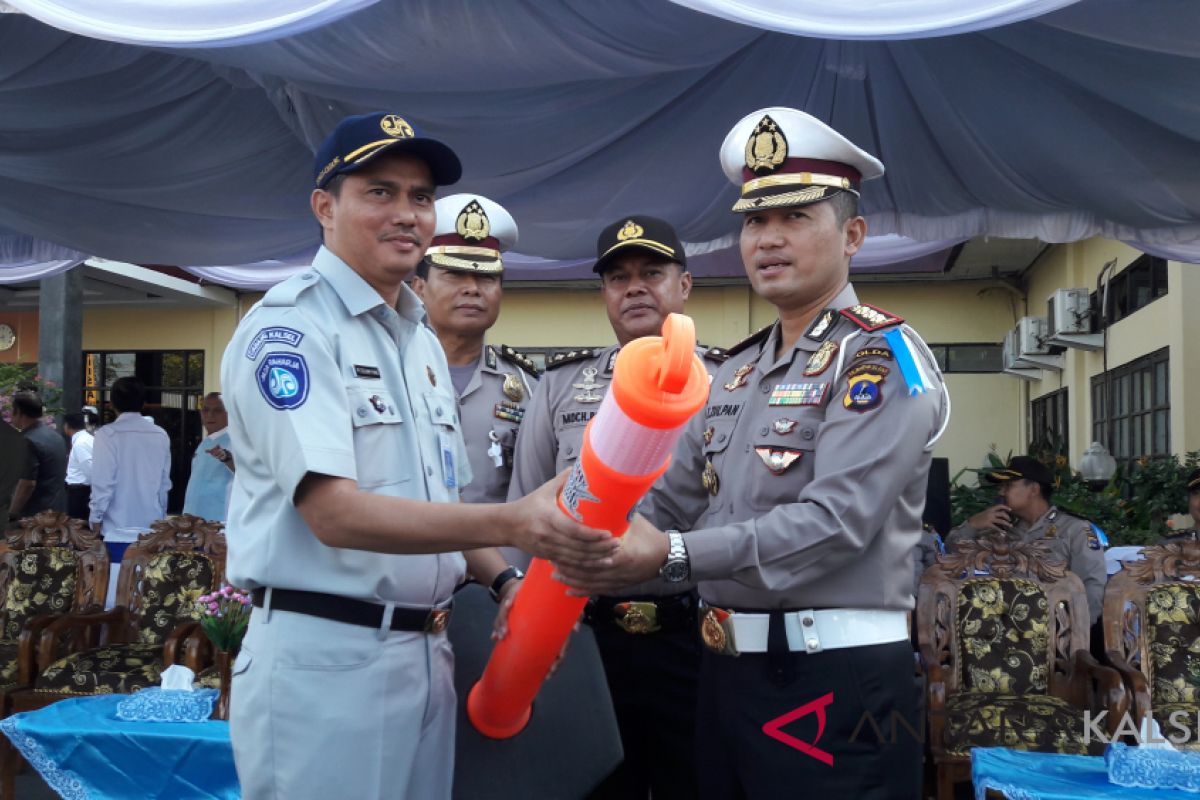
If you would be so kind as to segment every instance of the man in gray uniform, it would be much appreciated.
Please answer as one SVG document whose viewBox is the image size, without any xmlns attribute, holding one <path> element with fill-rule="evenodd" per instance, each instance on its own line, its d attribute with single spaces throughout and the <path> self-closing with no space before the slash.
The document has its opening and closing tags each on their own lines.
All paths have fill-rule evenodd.
<svg viewBox="0 0 1200 800">
<path fill-rule="evenodd" d="M 464 575 L 463 550 L 508 544 L 566 563 L 614 550 L 612 537 L 571 524 L 557 508 L 551 484 L 517 505 L 456 504 L 470 475 L 446 361 L 416 296 L 404 284 L 422 258 L 435 228 L 434 187 L 455 182 L 462 171 L 456 155 L 442 143 L 418 136 L 408 122 L 394 114 L 375 113 L 344 119 L 317 151 L 311 207 L 325 238 L 311 269 L 274 287 L 243 319 L 223 357 L 222 382 L 237 466 L 229 514 L 228 580 L 251 590 L 256 607 L 234 671 L 231 734 L 243 798 L 448 798 L 452 787 L 455 702 L 452 653 L 445 636 L 452 592 Z"/>
<path fill-rule="evenodd" d="M 649 519 L 635 516 L 611 567 L 558 566 L 559 575 L 589 594 L 658 575 L 666 583 L 698 582 L 704 652 L 699 684 L 697 757 L 700 797 L 777 798 L 805 791 L 815 797 L 916 798 L 919 791 L 920 743 L 901 726 L 895 740 L 880 741 L 871 731 L 892 731 L 898 720 L 919 731 L 906 614 L 913 607 L 912 576 L 933 445 L 948 421 L 949 403 L 935 361 L 922 341 L 899 317 L 859 302 L 848 281 L 849 263 L 865 239 L 866 222 L 857 212 L 859 184 L 883 174 L 882 164 L 820 121 L 798 110 L 770 107 L 742 119 L 727 136 L 720 155 L 725 174 L 741 188 L 741 252 L 752 288 L 778 309 L 780 320 L 729 350 L 729 360 L 713 379 L 708 407 L 689 424 L 668 470 L 642 506 Z"/>
<path fill-rule="evenodd" d="M 949 532 L 946 544 L 951 550 L 956 542 L 987 534 L 1017 541 L 1044 540 L 1052 553 L 1066 562 L 1067 568 L 1081 578 L 1087 594 L 1091 621 L 1095 624 L 1102 612 L 1107 573 L 1102 543 L 1091 523 L 1069 514 L 1051 505 L 1055 479 L 1050 469 L 1035 458 L 1016 455 L 1004 468 L 985 474 L 985 480 L 998 486 L 998 493 L 1003 501 L 976 514 Z"/>
<path fill-rule="evenodd" d="M 659 586 L 654 593 L 620 594 L 593 598 L 584 614 L 599 645 L 625 751 L 625 763 L 596 791 L 594 798 L 692 798 L 696 792 L 693 767 L 694 691 L 699 655 L 694 636 L 695 596 L 688 588 Z M 509 498 L 520 497 L 576 461 L 581 451 L 586 424 L 594 417 L 607 390 L 620 348 L 636 338 L 659 334 L 667 314 L 682 312 L 692 284 L 682 244 L 672 226 L 659 218 L 638 215 L 621 218 L 600 232 L 594 271 L 601 276 L 601 292 L 618 344 L 603 348 L 585 348 L 553 356 L 547 363 L 547 372 L 527 409 L 518 445 Z M 723 358 L 723 350 L 699 350 L 711 372 Z"/>
</svg>

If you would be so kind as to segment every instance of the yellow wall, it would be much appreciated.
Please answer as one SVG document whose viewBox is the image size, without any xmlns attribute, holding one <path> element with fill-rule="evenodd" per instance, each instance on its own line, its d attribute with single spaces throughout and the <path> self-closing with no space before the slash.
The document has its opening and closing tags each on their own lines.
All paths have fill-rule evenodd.
<svg viewBox="0 0 1200 800">
<path fill-rule="evenodd" d="M 238 313 L 232 308 L 206 309 L 105 308 L 85 310 L 83 317 L 83 346 L 85 351 L 201 349 L 205 352 L 204 391 L 219 390 L 219 360 L 236 326 Z"/>
</svg>

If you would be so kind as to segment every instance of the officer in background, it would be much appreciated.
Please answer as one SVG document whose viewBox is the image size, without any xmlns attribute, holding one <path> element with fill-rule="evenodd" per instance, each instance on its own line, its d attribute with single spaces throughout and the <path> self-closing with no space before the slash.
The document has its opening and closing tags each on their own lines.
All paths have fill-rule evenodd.
<svg viewBox="0 0 1200 800">
<path fill-rule="evenodd" d="M 508 346 L 485 344 L 485 335 L 500 314 L 503 291 L 503 252 L 515 246 L 519 235 L 516 223 L 502 206 L 480 195 L 458 194 L 437 200 L 436 233 L 411 285 L 424 302 L 429 320 L 446 354 L 473 478 L 459 494 L 464 503 L 503 503 L 509 490 L 514 449 L 526 407 L 537 383 L 538 371 L 531 360 Z M 601 779 L 619 760 L 620 747 L 595 643 L 576 634 L 564 660 L 538 696 L 537 711 L 519 736 L 500 742 L 486 739 L 459 715 L 454 796 L 465 799 L 493 795 L 498 773 L 506 773 L 505 790 L 513 797 L 577 797 Z M 505 604 L 520 583 L 529 555 L 512 548 L 487 548 L 465 552 L 469 572 L 478 585 L 465 585 L 455 593 L 455 623 L 449 632 L 456 660 L 456 688 L 461 706 L 483 671 L 492 648 L 488 632 L 492 630 L 498 604 Z"/>
<path fill-rule="evenodd" d="M 201 420 L 205 435 L 197 445 L 193 456 L 190 475 L 186 489 L 183 511 L 211 521 L 224 522 L 226 518 L 229 490 L 235 467 L 229 448 L 231 443 L 228 427 L 228 416 L 220 391 L 207 393 L 202 399 L 200 409 Z"/>
<path fill-rule="evenodd" d="M 1200 469 L 1195 469 L 1188 475 L 1186 486 L 1187 490 L 1188 510 L 1193 522 L 1192 527 L 1171 532 L 1161 538 L 1157 544 L 1164 544 L 1182 541 L 1196 541 L 1200 536 Z"/>
<path fill-rule="evenodd" d="M 1024 541 L 1044 540 L 1053 554 L 1066 562 L 1067 568 L 1081 579 L 1087 594 L 1091 623 L 1097 622 L 1102 612 L 1103 598 L 1107 577 L 1102 541 L 1092 524 L 1059 509 L 1051 504 L 1054 488 L 1053 472 L 1038 460 L 1028 456 L 1014 456 L 1004 468 L 985 474 L 985 480 L 996 485 L 1002 501 L 974 515 L 951 531 L 947 537 L 947 544 L 951 549 L 956 542 L 984 535 L 999 535 L 1009 540 Z"/>
<path fill-rule="evenodd" d="M 657 587 L 655 593 L 596 597 L 589 604 L 584 616 L 596 634 L 621 734 L 626 761 L 592 796 L 607 798 L 692 798 L 696 792 L 693 761 L 695 683 L 700 653 L 694 637 L 695 597 L 688 587 Z M 607 390 L 620 347 L 639 337 L 659 335 L 667 314 L 682 312 L 692 286 L 681 241 L 669 223 L 653 217 L 637 215 L 618 219 L 599 234 L 594 271 L 601 276 L 601 294 L 618 344 L 603 348 L 583 348 L 550 357 L 546 373 L 529 406 L 518 445 L 509 498 L 518 498 L 576 461 L 581 450 L 586 424 L 594 417 Z M 723 351 L 698 349 L 711 372 L 723 357 Z"/>
<path fill-rule="evenodd" d="M 611 567 L 558 565 L 558 573 L 585 593 L 659 576 L 665 584 L 698 581 L 704 654 L 699 683 L 697 760 L 700 798 L 779 798 L 805 792 L 815 797 L 917 798 L 919 790 L 921 743 L 903 733 L 879 742 L 864 717 L 891 731 L 897 716 L 919 731 L 906 613 L 913 607 L 911 559 L 920 538 L 931 450 L 949 420 L 949 402 L 932 353 L 900 317 L 859 302 L 848 280 L 850 259 L 863 244 L 867 225 L 858 212 L 859 185 L 884 171 L 879 161 L 809 114 L 787 108 L 767 108 L 745 117 L 730 131 L 720 152 L 724 172 L 742 191 L 734 210 L 742 213 L 741 254 L 753 290 L 778 309 L 779 320 L 729 350 L 729 359 L 713 379 L 707 408 L 690 422 L 667 471 L 634 518 Z"/>
<path fill-rule="evenodd" d="M 436 228 L 435 190 L 460 178 L 460 161 L 445 144 L 418 135 L 400 115 L 375 113 L 343 119 L 317 151 L 311 207 L 324 236 L 312 268 L 274 287 L 243 319 L 223 356 L 222 381 L 237 467 L 229 514 L 228 580 L 251 590 L 255 607 L 234 671 L 230 730 L 243 798 L 448 798 L 451 792 L 455 714 L 452 652 L 445 635 L 453 591 L 465 575 L 462 550 L 508 544 L 566 563 L 615 549 L 611 535 L 577 526 L 557 509 L 551 484 L 519 503 L 503 505 L 455 503 L 470 474 L 446 360 L 416 295 L 404 284 L 420 262 Z"/>
</svg>

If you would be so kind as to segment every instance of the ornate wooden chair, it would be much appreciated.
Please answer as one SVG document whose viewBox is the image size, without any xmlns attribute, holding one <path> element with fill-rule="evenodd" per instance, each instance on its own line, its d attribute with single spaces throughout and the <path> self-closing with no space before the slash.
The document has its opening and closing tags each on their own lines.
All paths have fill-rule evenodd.
<svg viewBox="0 0 1200 800">
<path fill-rule="evenodd" d="M 1110 712 L 1111 733 L 1128 704 L 1120 677 L 1114 670 L 1101 666 L 1088 654 L 1089 612 L 1083 585 L 1041 542 L 1015 543 L 985 538 L 961 543 L 924 572 L 919 588 L 917 620 L 920 651 L 927 673 L 927 707 L 930 743 L 937 774 L 937 800 L 951 800 L 956 782 L 970 779 L 970 750 L 975 747 L 1005 747 L 1024 750 L 1081 754 L 1104 747 L 1101 743 L 1085 744 L 1083 711 L 1101 704 Z"/>
<path fill-rule="evenodd" d="M 37 673 L 32 688 L 13 694 L 13 710 L 21 711 L 41 707 L 67 697 L 107 693 L 130 693 L 158 683 L 163 668 L 182 658 L 187 636 L 199 630 L 197 598 L 219 587 L 223 578 L 226 547 L 220 523 L 208 522 L 188 514 L 158 522 L 126 550 L 118 583 L 117 606 L 108 611 L 69 615 L 49 624 L 41 634 L 37 652 Z"/>
<path fill-rule="evenodd" d="M 1107 658 L 1122 676 L 1131 695 L 1133 718 L 1139 725 L 1147 715 L 1157 721 L 1163 734 L 1183 738 L 1178 725 L 1184 725 L 1190 734 L 1175 747 L 1200 751 L 1196 733 L 1200 706 L 1200 581 L 1200 541 L 1182 541 L 1143 548 L 1144 561 L 1127 562 L 1108 582 L 1104 598 L 1103 625 Z"/>
</svg>

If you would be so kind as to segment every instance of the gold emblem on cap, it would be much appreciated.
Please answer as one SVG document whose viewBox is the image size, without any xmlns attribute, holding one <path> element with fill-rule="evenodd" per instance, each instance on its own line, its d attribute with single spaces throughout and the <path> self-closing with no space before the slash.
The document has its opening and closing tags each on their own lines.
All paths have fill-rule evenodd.
<svg viewBox="0 0 1200 800">
<path fill-rule="evenodd" d="M 414 134 L 413 128 L 402 118 L 396 115 L 387 115 L 380 121 L 381 129 L 387 134 L 395 138 L 412 138 Z"/>
<path fill-rule="evenodd" d="M 504 373 L 504 378 L 502 388 L 504 395 L 515 402 L 520 402 L 524 397 L 524 392 L 522 384 L 517 375 L 513 373 Z"/>
<path fill-rule="evenodd" d="M 788 155 L 787 141 L 777 123 L 768 115 L 764 115 L 751 134 L 746 144 L 745 155 L 746 167 L 758 175 L 773 170 L 783 163 Z"/>
<path fill-rule="evenodd" d="M 490 222 L 482 206 L 473 199 L 459 214 L 456 221 L 456 230 L 459 235 L 466 240 L 481 241 L 487 238 L 490 234 Z"/>
<path fill-rule="evenodd" d="M 617 233 L 617 239 L 623 242 L 632 239 L 636 239 L 642 237 L 644 233 L 643 227 L 637 224 L 632 220 L 628 220 Z"/>
</svg>

